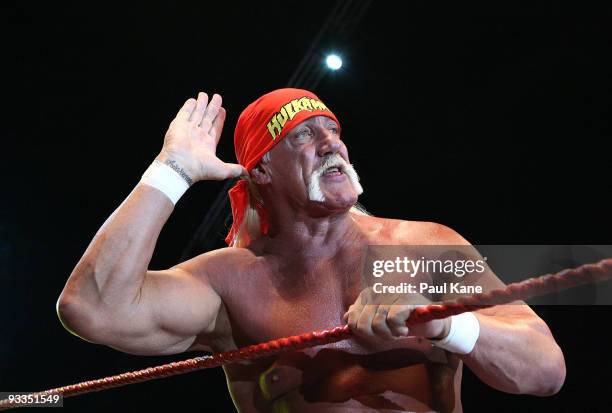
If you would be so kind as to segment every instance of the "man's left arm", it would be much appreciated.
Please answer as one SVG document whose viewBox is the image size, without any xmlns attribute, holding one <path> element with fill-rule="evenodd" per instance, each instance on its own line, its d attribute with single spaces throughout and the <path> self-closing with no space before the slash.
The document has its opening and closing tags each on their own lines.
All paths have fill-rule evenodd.
<svg viewBox="0 0 612 413">
<path fill-rule="evenodd" d="M 501 391 L 518 394 L 530 394 L 542 396 L 552 395 L 558 392 L 564 383 L 566 372 L 564 356 L 546 323 L 522 300 L 510 304 L 491 307 L 473 312 L 477 319 L 480 327 L 480 333 L 472 351 L 467 354 L 458 355 L 464 362 L 483 382 Z M 448 227 L 441 226 L 437 231 L 438 239 L 441 245 L 470 245 L 463 237 Z M 480 279 L 479 284 L 495 285 L 498 289 L 506 286 L 490 271 L 486 275 L 487 279 Z M 450 317 L 444 324 L 443 335 L 448 332 Z"/>
<path fill-rule="evenodd" d="M 566 372 L 563 353 L 555 341 L 546 323 L 527 306 L 518 304 L 502 305 L 480 310 L 474 312 L 480 325 L 480 333 L 472 352 L 459 356 L 464 362 L 483 382 L 501 391 L 518 394 L 530 394 L 542 396 L 552 395 L 558 392 L 563 384 Z"/>
<path fill-rule="evenodd" d="M 372 287 L 363 290 L 355 303 L 350 306 L 343 318 L 355 335 L 367 341 L 391 340 L 395 337 L 415 336 L 430 339 L 435 345 L 452 350 L 483 382 L 496 389 L 509 393 L 545 396 L 557 393 L 564 383 L 566 371 L 563 353 L 555 341 L 546 323 L 525 303 L 521 301 L 474 311 L 475 320 L 471 315 L 457 316 L 434 320 L 407 328 L 405 323 L 418 304 L 426 304 L 429 300 L 418 294 L 377 294 Z M 464 238 L 449 228 L 436 224 L 431 224 L 431 236 L 427 237 L 427 245 L 466 246 L 470 245 Z M 486 292 L 506 286 L 490 271 L 486 271 L 477 282 Z M 437 298 L 442 301 L 458 298 L 451 293 Z M 458 336 L 461 343 L 454 341 Z"/>
</svg>

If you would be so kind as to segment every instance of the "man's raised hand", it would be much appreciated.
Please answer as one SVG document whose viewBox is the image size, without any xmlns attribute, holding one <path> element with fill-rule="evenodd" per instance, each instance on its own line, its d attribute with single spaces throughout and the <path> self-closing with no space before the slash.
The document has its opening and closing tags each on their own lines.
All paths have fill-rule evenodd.
<svg viewBox="0 0 612 413">
<path fill-rule="evenodd" d="M 193 182 L 201 180 L 222 180 L 248 174 L 242 165 L 222 162 L 216 155 L 216 149 L 223 127 L 226 115 L 225 110 L 222 106 L 222 97 L 215 93 L 209 102 L 207 93 L 199 92 L 197 99 L 191 98 L 187 100 L 171 123 L 166 133 L 162 150 L 156 159 L 162 162 L 172 162 L 174 166 L 182 169 Z"/>
</svg>

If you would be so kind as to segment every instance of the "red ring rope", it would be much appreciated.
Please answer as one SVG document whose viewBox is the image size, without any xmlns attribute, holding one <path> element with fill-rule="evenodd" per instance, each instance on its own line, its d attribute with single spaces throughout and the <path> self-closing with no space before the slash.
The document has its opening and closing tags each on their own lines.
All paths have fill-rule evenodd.
<svg viewBox="0 0 612 413">
<path fill-rule="evenodd" d="M 33 393 L 32 396 L 61 394 L 66 397 L 162 378 L 225 364 L 265 357 L 277 354 L 340 341 L 350 338 L 352 334 L 347 326 L 339 326 L 332 329 L 308 333 L 274 340 L 208 356 L 198 357 L 145 369 L 121 374 Z M 456 300 L 416 308 L 410 315 L 406 323 L 408 326 L 447 317 L 465 312 L 526 299 L 590 283 L 603 281 L 612 278 L 612 259 L 605 259 L 595 264 L 588 264 L 572 269 L 567 269 L 555 274 L 550 274 L 507 285 L 505 288 L 460 298 Z M 0 410 L 23 406 L 5 399 L 0 401 Z"/>
</svg>

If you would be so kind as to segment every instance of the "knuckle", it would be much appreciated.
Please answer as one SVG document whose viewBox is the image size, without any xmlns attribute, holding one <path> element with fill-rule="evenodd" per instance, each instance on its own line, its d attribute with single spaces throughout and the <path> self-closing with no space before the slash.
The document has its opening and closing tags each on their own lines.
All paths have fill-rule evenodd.
<svg viewBox="0 0 612 413">
<path fill-rule="evenodd" d="M 371 328 L 374 333 L 381 335 L 381 334 L 385 334 L 387 330 L 387 326 L 385 322 L 380 321 L 376 321 L 372 323 Z"/>
<path fill-rule="evenodd" d="M 395 314 L 391 315 L 392 314 L 388 315 L 386 320 L 389 325 L 400 326 L 404 325 L 405 321 L 405 318 L 400 316 L 399 314 Z"/>
<path fill-rule="evenodd" d="M 373 323 L 382 324 L 380 323 L 386 324 L 387 316 L 386 314 L 382 313 L 378 313 L 374 316 L 373 321 Z"/>
<path fill-rule="evenodd" d="M 367 331 L 370 329 L 371 325 L 371 321 L 365 317 L 360 317 L 358 321 L 357 322 L 357 329 L 361 331 Z"/>
<path fill-rule="evenodd" d="M 362 306 L 361 306 L 357 304 L 352 304 L 348 309 L 347 313 L 357 313 L 361 312 Z"/>
</svg>

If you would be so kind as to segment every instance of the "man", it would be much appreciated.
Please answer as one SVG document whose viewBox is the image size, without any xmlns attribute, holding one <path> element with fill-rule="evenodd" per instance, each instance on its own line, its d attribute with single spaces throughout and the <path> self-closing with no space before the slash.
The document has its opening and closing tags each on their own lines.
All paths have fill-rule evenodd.
<svg viewBox="0 0 612 413">
<path fill-rule="evenodd" d="M 368 245 L 468 245 L 458 233 L 439 224 L 385 219 L 365 215 L 352 208 L 362 190 L 349 159 L 337 118 L 312 92 L 296 89 L 279 89 L 257 99 L 241 114 L 234 137 L 239 165 L 221 162 L 214 153 L 226 118 L 220 95 L 201 94 L 185 103 L 169 127 L 161 152 L 134 190 L 102 226 L 71 275 L 58 302 L 58 312 L 65 327 L 84 339 L 135 354 L 171 354 L 194 350 L 220 352 L 255 343 L 348 323 L 356 339 L 225 367 L 230 392 L 239 411 L 331 412 L 336 411 L 461 411 L 460 386 L 463 362 L 488 385 L 505 392 L 547 395 L 557 393 L 565 379 L 564 358 L 545 323 L 526 305 L 500 306 L 442 320 L 434 320 L 408 329 L 404 323 L 416 305 L 401 294 L 390 304 L 361 283 L 361 264 Z M 147 270 L 159 234 L 180 195 L 195 181 L 243 178 L 230 192 L 234 222 L 227 240 L 232 247 L 208 252 L 165 271 Z M 504 286 L 492 273 L 482 282 L 490 287 Z"/>
</svg>

